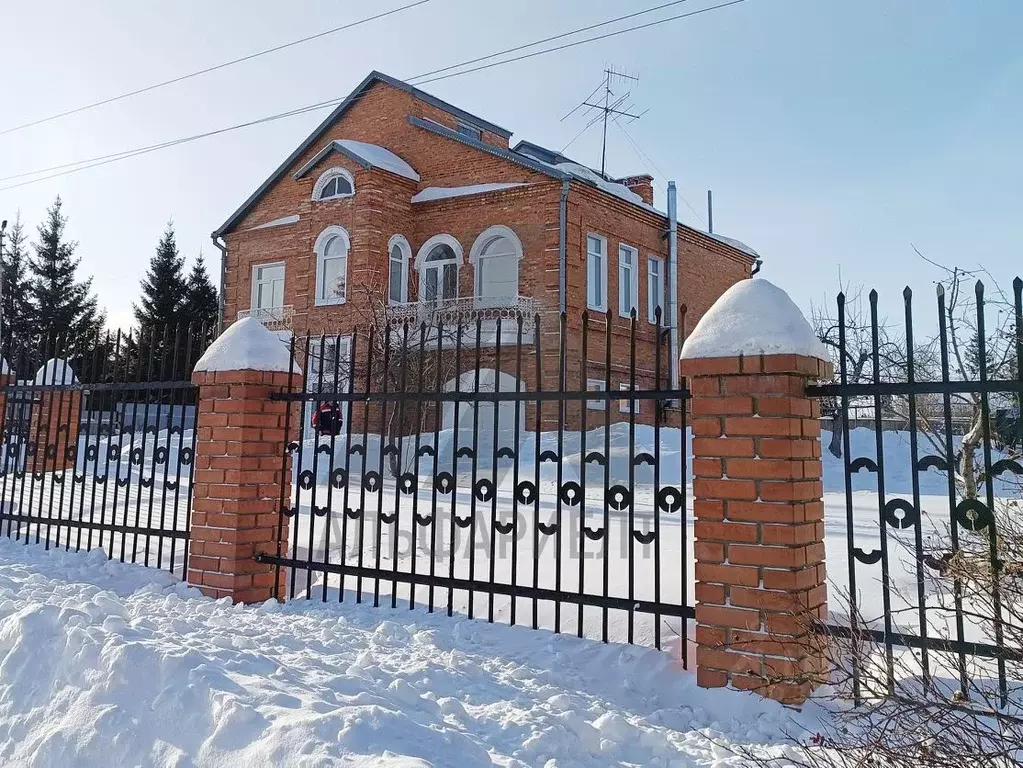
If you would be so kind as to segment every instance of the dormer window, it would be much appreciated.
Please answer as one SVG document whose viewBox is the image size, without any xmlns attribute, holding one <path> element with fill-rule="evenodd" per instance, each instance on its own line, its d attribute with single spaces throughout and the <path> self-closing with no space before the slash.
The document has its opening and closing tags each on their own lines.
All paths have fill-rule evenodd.
<svg viewBox="0 0 1023 768">
<path fill-rule="evenodd" d="M 312 199 L 320 201 L 350 197 L 354 195 L 354 180 L 352 176 L 345 168 L 332 168 L 322 173 L 314 186 Z"/>
<path fill-rule="evenodd" d="M 459 121 L 457 124 L 457 133 L 468 138 L 478 141 L 482 141 L 482 133 L 481 129 L 473 125 Z"/>
</svg>

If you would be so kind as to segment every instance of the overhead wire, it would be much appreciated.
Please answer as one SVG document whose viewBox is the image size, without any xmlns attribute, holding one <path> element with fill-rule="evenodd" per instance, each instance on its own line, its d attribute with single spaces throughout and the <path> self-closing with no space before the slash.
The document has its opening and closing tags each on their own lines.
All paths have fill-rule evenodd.
<svg viewBox="0 0 1023 768">
<path fill-rule="evenodd" d="M 0 187 L 1 192 L 70 174 L 175 146 L 241 129 L 327 108 L 339 102 L 341 98 L 334 98 L 218 129 L 142 147 L 33 171 L 24 172 L 1 178 L 0 182 L 57 171 L 48 175 Z M 746 0 L 729 0 L 715 5 L 595 36 L 476 67 L 425 79 L 425 73 L 407 79 L 417 86 L 563 50 L 573 47 L 644 29 L 739 4 Z M 591 25 L 556 36 L 562 37 L 599 26 L 614 23 L 621 18 L 607 21 L 599 25 Z M 521 50 L 542 43 L 535 41 L 504 51 Z M 676 5 L 687 0 L 677 0 L 666 5 Z M 490 57 L 478 57 L 470 62 L 477 62 Z M 630 18 L 650 10 L 631 14 L 626 18 Z M 456 68 L 463 65 L 457 64 L 444 69 Z M 504 53 L 497 53 L 490 56 L 500 56 Z"/>
</svg>

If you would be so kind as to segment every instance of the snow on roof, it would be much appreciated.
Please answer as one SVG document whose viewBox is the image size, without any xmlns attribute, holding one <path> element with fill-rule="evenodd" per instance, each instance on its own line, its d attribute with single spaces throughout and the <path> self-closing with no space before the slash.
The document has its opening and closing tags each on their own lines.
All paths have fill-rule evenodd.
<svg viewBox="0 0 1023 768">
<path fill-rule="evenodd" d="M 33 382 L 36 385 L 46 385 L 77 384 L 78 380 L 73 370 L 67 362 L 61 359 L 55 358 L 47 361 L 44 364 L 37 372 Z"/>
<path fill-rule="evenodd" d="M 285 372 L 292 370 L 296 373 L 302 373 L 296 364 L 292 369 L 290 350 L 280 337 L 270 331 L 256 318 L 246 317 L 234 323 L 216 339 L 199 360 L 194 370 L 200 372 L 247 370 Z"/>
<path fill-rule="evenodd" d="M 643 200 L 641 196 L 633 192 L 624 185 L 606 180 L 601 175 L 589 168 L 573 162 L 562 162 L 555 165 L 556 168 L 578 179 L 588 181 L 604 191 L 629 202 L 650 208 Z"/>
<path fill-rule="evenodd" d="M 464 196 L 472 195 L 529 185 L 525 183 L 483 183 L 474 185 L 447 187 L 426 187 L 411 198 L 411 203 L 418 203 Z"/>
<path fill-rule="evenodd" d="M 827 351 L 814 333 L 802 313 L 785 291 L 767 280 L 754 278 L 742 280 L 730 287 L 714 304 L 701 319 L 682 347 L 681 359 L 694 359 L 766 354 L 795 354 L 827 360 Z"/>
<path fill-rule="evenodd" d="M 291 215 L 272 220 L 250 228 L 245 231 L 252 231 L 288 225 L 296 223 L 300 220 L 300 216 L 296 213 Z"/>
<path fill-rule="evenodd" d="M 760 258 L 760 256 L 755 250 L 739 240 L 714 233 L 704 232 L 710 237 L 734 248 L 755 258 Z"/>
<path fill-rule="evenodd" d="M 419 174 L 406 162 L 389 150 L 378 145 L 349 139 L 342 139 L 334 142 L 359 157 L 367 163 L 375 167 L 418 182 L 420 178 Z"/>
</svg>

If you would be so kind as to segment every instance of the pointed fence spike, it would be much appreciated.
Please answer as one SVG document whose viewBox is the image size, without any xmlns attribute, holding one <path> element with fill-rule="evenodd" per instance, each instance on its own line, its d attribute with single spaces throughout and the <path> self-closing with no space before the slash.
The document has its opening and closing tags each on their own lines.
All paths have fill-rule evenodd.
<svg viewBox="0 0 1023 768">
<path fill-rule="evenodd" d="M 904 289 L 903 294 L 905 300 L 908 301 L 912 298 L 913 293 L 911 287 L 907 285 Z"/>
<path fill-rule="evenodd" d="M 936 295 L 940 298 L 944 298 L 945 294 L 945 288 L 943 284 L 939 282 L 936 289 Z"/>
<path fill-rule="evenodd" d="M 879 295 L 876 289 L 872 289 L 869 294 L 869 300 L 872 304 L 876 304 Z"/>
</svg>

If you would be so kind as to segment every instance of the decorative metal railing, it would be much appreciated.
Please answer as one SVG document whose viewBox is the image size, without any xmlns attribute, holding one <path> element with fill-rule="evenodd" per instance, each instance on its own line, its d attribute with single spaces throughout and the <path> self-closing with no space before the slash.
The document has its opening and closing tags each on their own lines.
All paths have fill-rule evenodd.
<svg viewBox="0 0 1023 768">
<path fill-rule="evenodd" d="M 530 297 L 516 296 L 512 297 L 464 297 L 434 301 L 411 302 L 389 306 L 386 313 L 388 321 L 398 324 L 407 323 L 416 326 L 423 324 L 432 328 L 446 329 L 449 334 L 459 327 L 471 329 L 480 324 L 482 333 L 492 334 L 497 320 L 501 319 L 504 334 L 514 332 L 518 317 L 523 318 L 523 333 L 530 341 L 535 330 L 536 316 L 540 309 L 540 302 Z"/>
<path fill-rule="evenodd" d="M 293 330 L 293 323 L 295 311 L 293 305 L 286 305 L 278 307 L 260 308 L 238 311 L 238 320 L 248 317 L 255 317 L 270 331 L 288 331 Z"/>
</svg>

